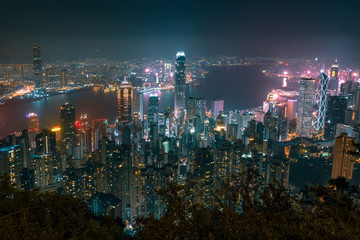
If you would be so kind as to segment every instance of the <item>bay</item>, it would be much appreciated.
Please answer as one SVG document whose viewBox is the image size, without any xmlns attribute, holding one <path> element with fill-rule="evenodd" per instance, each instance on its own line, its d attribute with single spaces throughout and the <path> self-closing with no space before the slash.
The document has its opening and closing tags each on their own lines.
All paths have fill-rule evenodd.
<svg viewBox="0 0 360 240">
<path fill-rule="evenodd" d="M 116 92 L 105 92 L 101 90 L 87 89 L 53 96 L 35 101 L 10 104 L 0 105 L 0 138 L 4 137 L 9 134 L 26 128 L 26 114 L 30 112 L 35 112 L 39 115 L 40 128 L 50 128 L 59 125 L 60 119 L 60 108 L 64 103 L 69 102 L 75 106 L 76 118 L 79 119 L 81 113 L 87 113 L 89 120 L 100 118 L 107 118 L 110 123 L 114 123 L 117 115 L 117 96 Z M 220 67 L 208 67 L 208 73 L 204 79 L 200 80 L 200 84 L 195 86 L 189 86 L 187 89 L 187 96 L 207 98 L 209 108 L 213 98 L 223 98 L 225 101 L 225 110 L 232 110 L 236 109 L 241 110 L 260 106 L 265 99 L 269 91 L 282 85 L 280 79 L 267 77 L 262 74 L 259 66 L 254 66 Z M 159 94 L 159 107 L 160 111 L 169 106 L 173 107 L 173 92 L 169 91 L 162 91 L 157 93 Z M 150 93 L 144 94 L 144 112 L 147 112 L 147 104 Z"/>
</svg>

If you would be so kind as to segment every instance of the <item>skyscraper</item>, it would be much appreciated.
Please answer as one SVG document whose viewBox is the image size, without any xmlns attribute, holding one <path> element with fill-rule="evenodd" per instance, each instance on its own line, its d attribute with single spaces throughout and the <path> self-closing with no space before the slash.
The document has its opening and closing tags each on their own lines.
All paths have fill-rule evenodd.
<svg viewBox="0 0 360 240">
<path fill-rule="evenodd" d="M 347 100 L 346 97 L 342 96 L 330 96 L 329 98 L 328 105 L 325 118 L 325 128 L 324 135 L 325 139 L 332 140 L 334 139 L 336 131 L 336 125 L 339 123 L 344 123 L 345 121 L 346 105 Z"/>
<path fill-rule="evenodd" d="M 355 93 L 353 94 L 356 96 L 352 98 L 355 98 L 355 103 L 354 114 L 355 114 L 352 119 L 355 123 L 360 123 L 360 89 L 356 89 Z"/>
<path fill-rule="evenodd" d="M 334 90 L 336 92 L 338 91 L 339 83 L 339 79 L 338 75 L 339 67 L 337 59 L 336 59 L 334 63 L 331 67 L 331 77 L 330 81 L 329 90 Z"/>
<path fill-rule="evenodd" d="M 56 152 L 56 134 L 50 130 L 48 129 L 44 129 L 42 132 L 36 135 L 36 153 L 39 155 L 47 154 Z"/>
<path fill-rule="evenodd" d="M 198 99 L 193 97 L 189 97 L 188 99 L 187 97 L 187 117 L 189 120 L 194 118 L 197 112 L 196 109 L 197 111 L 197 105 L 199 104 L 197 104 L 199 100 Z"/>
<path fill-rule="evenodd" d="M 216 98 L 212 100 L 211 105 L 212 116 L 215 120 L 216 118 L 219 114 L 219 113 L 224 111 L 224 100 L 220 98 Z"/>
<path fill-rule="evenodd" d="M 99 147 L 100 142 L 105 136 L 106 138 L 106 134 L 108 121 L 107 119 L 93 119 L 92 123 L 93 129 L 92 137 L 93 147 L 93 151 L 100 148 Z"/>
<path fill-rule="evenodd" d="M 144 112 L 143 114 L 144 106 L 144 94 L 140 91 L 138 90 L 134 90 L 133 94 L 134 98 L 134 114 L 136 114 L 140 116 L 141 121 L 143 120 Z"/>
<path fill-rule="evenodd" d="M 310 137 L 312 132 L 312 125 L 313 109 L 315 93 L 315 84 L 316 80 L 311 78 L 301 78 L 300 83 L 299 96 L 298 100 L 297 123 L 296 128 L 296 132 L 299 137 Z"/>
<path fill-rule="evenodd" d="M 206 99 L 204 98 L 199 98 L 198 100 L 197 109 L 197 114 L 202 118 L 200 119 L 204 120 L 206 116 Z"/>
<path fill-rule="evenodd" d="M 62 88 L 67 87 L 68 83 L 68 74 L 67 69 L 62 69 L 60 73 L 61 81 L 61 86 Z"/>
<path fill-rule="evenodd" d="M 37 114 L 32 112 L 26 115 L 26 121 L 28 133 L 30 145 L 33 149 L 35 146 L 35 138 L 37 133 L 38 135 L 39 131 L 39 118 Z"/>
<path fill-rule="evenodd" d="M 176 55 L 175 72 L 175 87 L 174 104 L 175 118 L 177 119 L 181 119 L 179 118 L 184 117 L 185 97 L 185 54 L 183 51 L 179 51 Z"/>
<path fill-rule="evenodd" d="M 352 178 L 353 170 L 353 166 L 355 161 L 355 157 L 350 153 L 356 151 L 355 143 L 355 139 L 350 137 L 345 133 L 343 133 L 338 137 L 336 137 L 335 141 L 334 152 L 334 156 L 333 161 L 331 178 L 334 179 L 339 177 L 343 177 L 348 179 L 351 180 Z"/>
<path fill-rule="evenodd" d="M 159 108 L 159 101 L 158 94 L 150 94 L 148 106 L 148 120 L 149 126 L 154 123 L 156 123 L 158 122 Z"/>
<path fill-rule="evenodd" d="M 125 144 L 130 145 L 131 143 L 132 113 L 133 109 L 133 89 L 131 84 L 127 81 L 123 81 L 120 86 L 119 88 L 117 98 L 118 96 L 118 130 L 120 138 L 121 144 Z"/>
<path fill-rule="evenodd" d="M 40 88 L 43 86 L 42 79 L 42 67 L 40 50 L 40 46 L 33 46 L 33 70 L 35 86 L 36 88 Z"/>
<path fill-rule="evenodd" d="M 328 77 L 325 73 L 321 73 L 319 77 L 318 84 L 318 90 L 316 94 L 315 102 L 316 106 L 316 112 L 314 117 L 313 124 L 314 128 L 318 131 L 322 131 L 324 127 L 325 115 L 327 103 L 327 98 L 328 94 L 327 89 L 328 91 Z"/>
<path fill-rule="evenodd" d="M 287 102 L 287 110 L 286 115 L 289 120 L 295 119 L 296 118 L 297 104 L 297 100 L 295 99 L 288 99 Z"/>
<path fill-rule="evenodd" d="M 65 103 L 60 109 L 60 122 L 62 146 L 63 152 L 71 156 L 74 152 L 77 141 L 76 133 L 75 118 L 75 110 L 74 106 L 69 103 Z"/>
</svg>

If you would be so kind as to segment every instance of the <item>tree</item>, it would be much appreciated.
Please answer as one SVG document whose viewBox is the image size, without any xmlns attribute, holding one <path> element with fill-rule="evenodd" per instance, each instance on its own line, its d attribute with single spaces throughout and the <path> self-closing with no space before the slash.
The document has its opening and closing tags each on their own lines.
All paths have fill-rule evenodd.
<svg viewBox="0 0 360 240">
<path fill-rule="evenodd" d="M 124 239 L 125 237 L 123 232 L 124 226 L 121 222 L 116 222 L 112 219 L 107 217 L 97 218 L 89 211 L 85 203 L 79 199 L 68 195 L 63 195 L 51 192 L 45 193 L 41 193 L 37 190 L 29 191 L 22 191 L 10 185 L 10 181 L 8 176 L 4 176 L 0 178 L 0 239 L 95 239 Z"/>
</svg>

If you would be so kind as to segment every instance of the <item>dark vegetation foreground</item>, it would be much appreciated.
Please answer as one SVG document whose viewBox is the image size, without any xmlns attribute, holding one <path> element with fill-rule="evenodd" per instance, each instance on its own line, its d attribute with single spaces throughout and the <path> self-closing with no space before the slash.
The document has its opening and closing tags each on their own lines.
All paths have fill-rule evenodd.
<svg viewBox="0 0 360 240">
<path fill-rule="evenodd" d="M 202 192 L 202 188 L 197 184 L 180 185 L 175 183 L 169 184 L 166 189 L 160 189 L 159 193 L 167 203 L 166 211 L 159 220 L 152 217 L 136 219 L 135 236 L 129 236 L 124 233 L 125 226 L 120 219 L 115 220 L 109 217 L 95 217 L 88 209 L 85 203 L 81 200 L 70 196 L 53 193 L 41 193 L 37 191 L 21 191 L 12 186 L 7 176 L 0 178 L 0 239 L 360 239 L 360 217 L 358 192 L 356 188 L 350 187 L 346 180 L 341 178 L 330 181 L 328 186 L 315 186 L 304 190 L 296 196 L 291 196 L 283 187 L 270 185 L 264 188 L 257 180 L 256 174 L 250 172 L 245 175 L 234 176 L 225 182 L 216 190 L 208 192 Z"/>
</svg>

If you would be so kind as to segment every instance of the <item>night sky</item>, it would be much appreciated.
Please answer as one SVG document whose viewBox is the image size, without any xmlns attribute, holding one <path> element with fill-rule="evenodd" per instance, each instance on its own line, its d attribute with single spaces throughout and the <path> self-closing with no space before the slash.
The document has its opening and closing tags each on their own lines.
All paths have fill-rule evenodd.
<svg viewBox="0 0 360 240">
<path fill-rule="evenodd" d="M 56 60 L 74 60 L 83 57 L 105 57 L 111 59 L 121 59 L 137 57 L 173 57 L 177 50 L 182 49 L 191 55 L 213 56 L 218 55 L 299 57 L 337 56 L 360 64 L 360 4 L 355 1 L 235 1 L 197 1 L 177 0 L 155 1 L 94 1 L 58 0 L 16 1 L 2 0 L 0 10 L 1 33 L 0 38 L 0 63 L 20 62 L 31 63 L 32 45 L 40 43 L 44 61 L 49 62 Z"/>
</svg>

